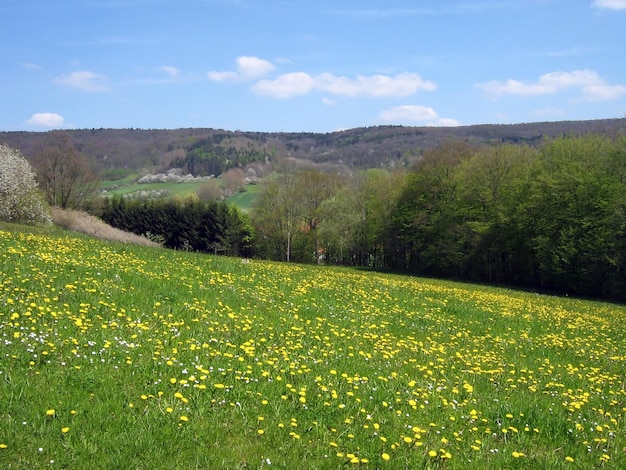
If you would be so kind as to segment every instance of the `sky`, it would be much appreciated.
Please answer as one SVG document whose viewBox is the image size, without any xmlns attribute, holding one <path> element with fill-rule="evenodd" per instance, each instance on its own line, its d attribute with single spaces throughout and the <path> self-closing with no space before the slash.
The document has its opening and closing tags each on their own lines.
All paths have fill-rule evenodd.
<svg viewBox="0 0 626 470">
<path fill-rule="evenodd" d="M 270 132 L 326 132 L 377 125 L 445 126 L 598 119 L 626 117 L 626 0 L 114 0 L 0 0 L 0 131 L 44 131 L 55 129 L 128 128 L 155 129 L 200 128 Z"/>
</svg>

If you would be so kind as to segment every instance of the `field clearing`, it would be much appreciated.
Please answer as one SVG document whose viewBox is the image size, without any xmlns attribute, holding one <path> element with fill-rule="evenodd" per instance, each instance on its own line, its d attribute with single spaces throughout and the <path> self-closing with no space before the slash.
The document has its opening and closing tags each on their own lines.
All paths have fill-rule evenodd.
<svg viewBox="0 0 626 470">
<path fill-rule="evenodd" d="M 158 183 L 145 183 L 141 184 L 137 183 L 126 184 L 115 188 L 108 183 L 107 185 L 103 185 L 103 188 L 107 190 L 109 195 L 116 196 L 122 196 L 124 195 L 142 191 L 168 191 L 170 196 L 184 196 L 196 193 L 197 190 L 204 182 L 160 182 Z"/>
<path fill-rule="evenodd" d="M 196 182 L 178 183 L 174 182 L 154 183 L 148 183 L 140 184 L 131 182 L 134 177 L 129 177 L 128 179 L 116 181 L 106 181 L 102 183 L 102 188 L 107 191 L 106 196 L 121 196 L 142 191 L 168 191 L 168 197 L 178 197 L 183 199 L 188 196 L 192 196 L 197 194 L 197 190 L 206 182 Z M 262 185 L 246 185 L 243 192 L 236 193 L 226 201 L 235 205 L 240 209 L 244 211 L 249 211 Z"/>
<path fill-rule="evenodd" d="M 210 256 L 100 241 L 80 236 L 9 231 L 0 229 L 0 468 L 297 468 L 307 469 L 356 467 L 383 468 L 626 468 L 626 307 L 485 287 L 336 268 L 275 263 Z"/>
</svg>

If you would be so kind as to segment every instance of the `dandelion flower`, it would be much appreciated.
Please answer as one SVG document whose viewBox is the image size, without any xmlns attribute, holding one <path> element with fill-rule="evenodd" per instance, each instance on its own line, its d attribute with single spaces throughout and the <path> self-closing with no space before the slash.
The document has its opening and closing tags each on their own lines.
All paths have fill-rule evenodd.
<svg viewBox="0 0 626 470">
<path fill-rule="evenodd" d="M 182 414 L 179 419 L 184 422 L 186 422 L 190 419 L 187 416 L 183 415 Z"/>
<path fill-rule="evenodd" d="M 437 452 L 434 450 L 430 450 L 428 453 L 429 456 L 431 457 L 435 457 L 437 456 Z"/>
<path fill-rule="evenodd" d="M 53 409 L 48 409 L 46 412 L 46 416 L 49 417 L 55 417 L 56 415 L 56 411 Z"/>
<path fill-rule="evenodd" d="M 387 461 L 390 460 L 391 457 L 390 456 L 388 453 L 383 453 L 381 456 L 383 460 Z"/>
<path fill-rule="evenodd" d="M 62 433 L 66 433 L 69 432 L 70 428 L 68 427 L 63 427 L 61 430 Z"/>
</svg>

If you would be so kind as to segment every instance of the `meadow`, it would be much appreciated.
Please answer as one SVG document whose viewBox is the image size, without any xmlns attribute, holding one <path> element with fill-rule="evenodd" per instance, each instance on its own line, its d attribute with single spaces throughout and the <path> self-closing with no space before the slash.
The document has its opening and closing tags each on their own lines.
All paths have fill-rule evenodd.
<svg viewBox="0 0 626 470">
<path fill-rule="evenodd" d="M 0 467 L 7 469 L 56 468 L 186 469 L 191 468 L 433 468 L 450 469 L 549 468 L 553 469 L 626 468 L 626 307 L 487 287 L 354 270 L 209 256 L 98 240 L 62 232 L 0 229 Z"/>
</svg>

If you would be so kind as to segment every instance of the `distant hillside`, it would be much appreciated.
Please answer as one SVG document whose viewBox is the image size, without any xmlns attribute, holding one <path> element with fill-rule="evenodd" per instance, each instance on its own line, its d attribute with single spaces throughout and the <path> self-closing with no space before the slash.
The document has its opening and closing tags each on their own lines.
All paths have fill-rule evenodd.
<svg viewBox="0 0 626 470">
<path fill-rule="evenodd" d="M 424 127 L 384 126 L 359 128 L 329 133 L 272 133 L 229 131 L 214 129 L 143 130 L 139 129 L 84 129 L 67 131 L 79 150 L 88 157 L 95 169 L 103 174 L 112 169 L 139 170 L 143 168 L 164 168 L 175 162 L 184 162 L 189 150 L 207 143 L 206 151 L 213 154 L 230 155 L 237 161 L 247 161 L 251 155 L 265 159 L 292 158 L 308 160 L 318 163 L 341 164 L 351 167 L 364 168 L 402 164 L 421 152 L 449 140 L 460 140 L 475 145 L 504 142 L 536 144 L 546 137 L 555 137 L 568 134 L 577 135 L 592 133 L 614 133 L 626 127 L 626 119 L 608 119 L 604 120 L 546 122 L 508 125 L 479 125 L 455 127 Z M 48 132 L 20 132 L 0 132 L 0 141 L 20 150 L 27 158 L 33 156 L 45 142 Z"/>
</svg>

